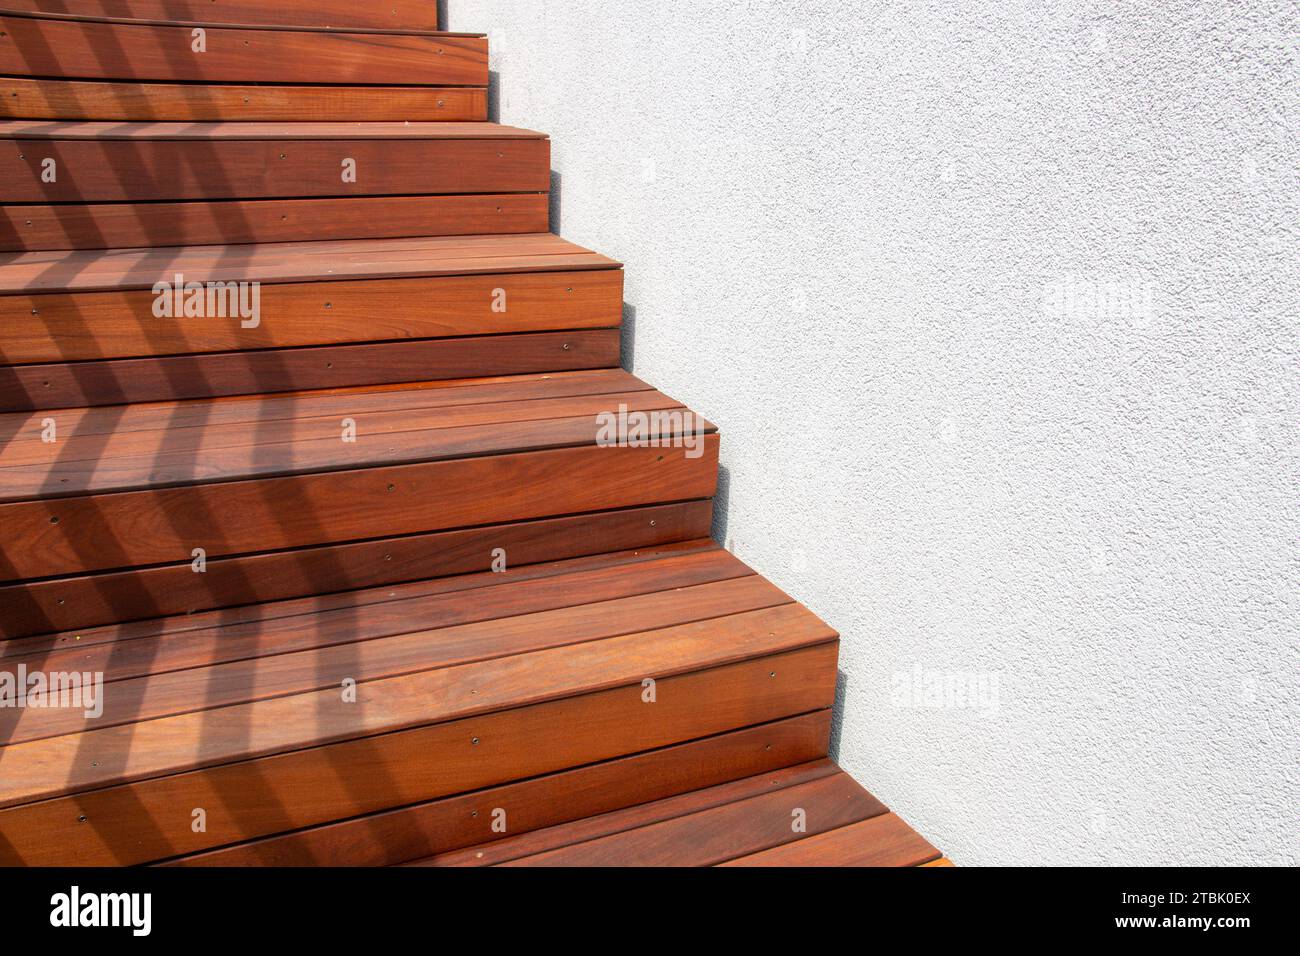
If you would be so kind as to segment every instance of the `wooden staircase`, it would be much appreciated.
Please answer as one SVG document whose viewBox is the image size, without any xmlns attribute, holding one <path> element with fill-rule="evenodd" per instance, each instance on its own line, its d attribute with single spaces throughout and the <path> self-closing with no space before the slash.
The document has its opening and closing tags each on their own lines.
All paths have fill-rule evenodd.
<svg viewBox="0 0 1300 956">
<path fill-rule="evenodd" d="M 429 0 L 280 0 L 0 0 L 0 687 L 31 689 L 30 676 L 103 683 L 99 694 L 0 706 L 0 864 L 665 865 L 936 864 L 941 855 L 827 759 L 838 644 L 834 630 L 709 539 L 719 446 L 715 427 L 619 366 L 622 266 L 549 233 L 550 145 L 546 135 L 487 122 L 487 39 L 441 32 Z M 645 429 L 611 443 L 608 424 L 620 411 Z"/>
</svg>

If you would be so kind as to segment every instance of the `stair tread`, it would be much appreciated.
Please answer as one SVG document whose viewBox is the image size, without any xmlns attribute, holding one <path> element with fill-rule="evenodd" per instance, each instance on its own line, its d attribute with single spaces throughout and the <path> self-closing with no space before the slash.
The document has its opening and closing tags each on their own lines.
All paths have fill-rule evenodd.
<svg viewBox="0 0 1300 956">
<path fill-rule="evenodd" d="M 886 813 L 862 821 L 741 857 L 722 864 L 728 866 L 796 867 L 817 866 L 852 867 L 875 866 L 920 866 L 940 859 L 941 853 L 895 814 Z"/>
<path fill-rule="evenodd" d="M 801 866 L 848 865 L 915 866 L 940 858 L 940 854 L 828 758 L 795 766 L 428 857 L 404 864 L 410 866 L 670 866 L 757 865 L 787 856 Z M 795 818 L 802 818 L 802 829 L 796 829 Z"/>
<path fill-rule="evenodd" d="M 49 250 L 0 255 L 0 295 L 27 292 L 84 292 L 152 288 L 157 281 L 171 281 L 178 272 L 188 281 L 296 282 L 581 269 L 620 269 L 618 262 L 549 233 L 521 234 L 364 239 L 101 250 Z"/>
<path fill-rule="evenodd" d="M 11 672 L 24 662 L 49 670 L 101 671 L 109 685 L 103 715 L 88 719 L 76 711 L 0 711 L 0 739 L 5 745 L 335 686 L 345 677 L 364 680 L 587 640 L 790 603 L 787 596 L 710 542 L 698 541 L 669 546 L 421 581 L 332 595 L 327 599 L 298 599 L 199 615 L 187 615 L 25 639 L 0 664 Z M 661 592 L 677 589 L 670 603 Z"/>
<path fill-rule="evenodd" d="M 352 0 L 281 0 L 273 5 L 256 0 L 6 0 L 5 9 L 11 13 L 57 18 L 149 20 L 170 23 L 216 23 L 224 25 L 281 26 L 300 29 L 388 29 L 390 25 L 401 25 L 404 30 L 436 32 L 439 26 L 437 5 L 424 0 L 388 0 L 381 4 L 359 4 Z"/>
<path fill-rule="evenodd" d="M 151 638 L 140 623 L 107 644 L 56 652 L 56 664 L 103 669 L 107 683 L 105 718 L 83 718 L 78 710 L 21 709 L 5 713 L 4 779 L 0 786 L 0 806 L 11 806 L 69 793 L 384 733 L 620 687 L 639 694 L 643 677 L 663 678 L 835 642 L 832 629 L 710 541 L 675 548 L 609 555 L 440 582 L 423 582 L 336 597 L 329 611 L 303 610 L 289 617 L 268 606 L 266 620 L 170 632 L 184 620 L 160 619 Z M 342 676 L 357 679 L 357 706 L 342 702 L 338 689 Z M 48 651 L 31 655 L 34 666 L 53 668 Z M 27 658 L 4 660 L 11 670 Z"/>
<path fill-rule="evenodd" d="M 549 139 L 547 133 L 491 122 L 464 121 L 450 122 L 347 121 L 248 122 L 242 121 L 157 122 L 10 120 L 0 123 L 0 139 L 21 140 L 188 140 L 211 141 L 264 140 L 403 139 Z"/>
<path fill-rule="evenodd" d="M 433 30 L 422 30 L 348 24 L 337 26 L 303 24 L 291 22 L 279 23 L 242 22 L 201 17 L 138 17 L 109 15 L 101 13 L 73 13 L 60 11 L 6 8 L 2 12 L 6 16 L 45 20 L 126 25 L 155 26 L 211 27 L 235 30 L 276 30 L 288 32 L 317 32 L 453 38 L 484 38 L 488 34 L 481 33 Z"/>
<path fill-rule="evenodd" d="M 435 405 L 473 404 L 538 396 L 554 397 L 561 394 L 594 394 L 651 388 L 642 380 L 620 368 L 362 386 L 262 395 L 227 396 L 218 398 L 140 403 L 130 405 L 58 410 L 59 423 L 79 437 L 238 423 L 261 423 L 297 418 L 303 413 L 328 414 L 347 409 L 382 407 L 387 393 L 397 393 L 396 402 Z M 38 428 L 47 411 L 0 414 L 0 443 L 22 441 L 25 432 Z"/>
<path fill-rule="evenodd" d="M 606 414 L 660 411 L 677 417 L 663 420 L 663 438 L 693 430 L 695 416 L 673 399 L 629 377 L 626 391 L 602 391 L 621 376 L 607 378 L 570 380 L 562 377 L 493 386 L 485 395 L 484 387 L 354 390 L 342 396 L 312 397 L 219 408 L 225 423 L 205 420 L 205 399 L 176 411 L 196 421 L 189 427 L 132 412 L 130 405 L 118 410 L 129 424 L 126 429 L 79 434 L 75 424 L 55 443 L 42 439 L 44 415 L 0 415 L 0 432 L 14 435 L 0 450 L 0 501 L 11 502 L 77 495 L 98 494 L 453 459 L 595 444 Z M 353 440 L 343 441 L 344 420 L 352 422 Z M 711 433 L 717 429 L 700 419 L 700 432 Z M 102 414 L 90 420 L 105 423 L 110 417 Z"/>
</svg>

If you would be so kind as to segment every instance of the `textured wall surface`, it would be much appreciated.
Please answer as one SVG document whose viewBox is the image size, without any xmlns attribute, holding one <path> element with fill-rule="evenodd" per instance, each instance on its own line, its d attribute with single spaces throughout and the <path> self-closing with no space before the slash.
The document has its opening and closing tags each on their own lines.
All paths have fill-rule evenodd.
<svg viewBox="0 0 1300 956">
<path fill-rule="evenodd" d="M 490 33 L 500 120 L 552 134 L 560 232 L 626 262 L 630 367 L 722 427 L 725 507 L 718 531 L 733 549 L 843 632 L 844 693 L 836 743 L 841 764 L 961 864 L 1297 864 L 1298 503 L 1296 25 L 1291 2 L 759 2 L 591 0 L 448 0 L 450 28 Z"/>
</svg>

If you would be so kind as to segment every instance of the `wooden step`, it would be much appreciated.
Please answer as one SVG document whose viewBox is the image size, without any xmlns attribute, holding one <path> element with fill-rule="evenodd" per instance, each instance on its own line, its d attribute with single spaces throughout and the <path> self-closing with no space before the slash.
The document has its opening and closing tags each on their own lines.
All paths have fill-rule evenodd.
<svg viewBox="0 0 1300 956">
<path fill-rule="evenodd" d="M 31 205 L 0 205 L 0 253 L 14 252 L 149 247 L 224 245 L 324 240 L 543 233 L 549 228 L 548 195 L 541 193 L 263 200 L 246 201 Z"/>
<path fill-rule="evenodd" d="M 4 7 L 9 12 L 50 15 L 70 15 L 75 17 L 167 21 L 187 23 L 257 25 L 328 29 L 390 29 L 416 31 L 438 31 L 438 4 L 429 0 L 387 0 L 359 3 L 354 0 L 280 0 L 274 4 L 260 0 L 5 0 Z"/>
<path fill-rule="evenodd" d="M 526 833 L 762 773 L 783 778 L 787 767 L 814 760 L 826 752 L 830 731 L 830 713 L 825 709 L 527 780 L 198 853 L 164 864 L 192 866 L 391 866 L 501 839 L 493 829 L 503 811 L 509 833 Z"/>
<path fill-rule="evenodd" d="M 21 710 L 5 715 L 0 792 L 0 863 L 126 864 L 163 859 L 522 781 L 535 793 L 550 790 L 535 779 L 814 713 L 825 715 L 834 695 L 836 635 L 820 621 L 709 541 L 689 547 L 581 559 L 543 574 L 480 574 L 473 580 L 416 582 L 393 589 L 336 596 L 330 609 L 270 609 L 242 625 L 174 619 L 136 626 L 86 647 L 7 658 L 3 666 L 103 669 L 104 719 L 97 721 L 72 708 Z M 771 766 L 770 733 L 750 735 L 743 754 L 731 746 L 733 768 Z M 782 745 L 782 754 L 804 756 L 811 740 L 806 729 Z M 206 832 L 193 832 L 193 809 L 206 809 Z M 346 702 L 339 688 L 355 679 L 357 703 Z M 617 785 L 624 794 L 645 779 L 636 772 Z M 721 742 L 693 748 L 696 755 L 728 751 Z"/>
<path fill-rule="evenodd" d="M 350 391 L 345 399 L 301 397 L 262 420 L 177 427 L 122 410 L 89 420 L 103 423 L 117 413 L 133 423 L 122 432 L 76 434 L 84 416 L 73 417 L 51 450 L 35 426 L 58 428 L 58 412 L 6 419 L 2 426 L 15 437 L 0 449 L 0 482 L 8 484 L 0 508 L 0 582 L 185 562 L 197 548 L 215 558 L 709 498 L 715 489 L 718 442 L 715 428 L 669 398 L 638 383 L 627 392 L 480 402 L 475 386 L 436 393 L 406 390 Z M 642 412 L 647 427 L 634 440 L 611 445 L 607 416 Z M 206 412 L 187 407 L 184 414 L 201 418 Z"/>
<path fill-rule="evenodd" d="M 487 91 L 484 87 L 268 85 L 195 83 L 159 83 L 38 79 L 0 76 L 0 119 L 32 119 L 86 121 L 104 120 L 146 122 L 173 121 L 244 121 L 273 122 L 342 121 L 485 121 L 487 117 Z"/>
<path fill-rule="evenodd" d="M 41 739 L 190 712 L 197 698 L 205 709 L 335 686 L 344 678 L 367 679 L 393 675 L 428 651 L 430 630 L 460 627 L 460 631 L 438 631 L 444 647 L 457 634 L 457 655 L 469 653 L 486 632 L 477 623 L 509 617 L 495 632 L 517 641 L 543 640 L 542 632 L 552 627 L 551 642 L 567 631 L 592 639 L 634 621 L 645 627 L 667 626 L 694 604 L 714 612 L 726 607 L 746 611 L 788 603 L 789 598 L 707 541 L 519 568 L 504 575 L 490 571 L 338 595 L 330 600 L 302 599 L 233 612 L 226 611 L 10 641 L 0 671 L 13 677 L 23 665 L 54 671 L 104 672 L 109 685 L 102 712 L 92 717 L 72 708 L 39 714 L 34 710 L 0 709 L 0 739 L 7 743 Z M 658 593 L 680 588 L 679 600 L 664 601 Z M 504 591 L 491 590 L 506 581 L 513 585 Z"/>
<path fill-rule="evenodd" d="M 877 866 L 918 866 L 941 855 L 829 759 L 821 759 L 557 825 L 428 856 L 408 866 L 708 866 L 712 865 Z"/>
<path fill-rule="evenodd" d="M 497 236 L 435 237 L 122 250 L 46 251 L 10 255 L 0 262 L 0 362 L 0 411 L 120 404 L 337 387 L 615 367 L 618 363 L 623 280 L 619 263 L 546 233 Z M 186 316 L 179 288 L 209 289 L 209 283 L 222 283 L 225 291 L 198 294 L 205 316 Z"/>
<path fill-rule="evenodd" d="M 617 327 L 622 319 L 622 275 L 617 263 L 546 233 L 515 236 L 405 239 L 24 254 L 0 264 L 0 358 L 12 365 L 379 341 Z M 246 320 L 227 296 L 214 301 L 213 313 L 225 304 L 228 316 L 184 315 L 188 284 L 202 284 L 194 299 L 207 311 L 206 283 L 257 283 L 257 300 L 248 287 Z"/>
<path fill-rule="evenodd" d="M 337 85 L 391 84 L 395 85 L 487 87 L 488 79 L 487 39 L 477 35 L 379 31 L 331 31 L 255 27 L 197 26 L 164 22 L 95 20 L 50 16 L 26 16 L 0 12 L 0 74 L 29 77 L 184 82 L 275 83 L 318 83 L 324 76 Z"/>
<path fill-rule="evenodd" d="M 190 562 L 111 572 L 13 583 L 0 586 L 0 638 L 15 638 L 45 635 L 40 643 L 0 644 L 0 657 L 91 641 L 90 629 L 167 615 L 197 616 L 204 611 L 220 608 L 223 620 L 234 625 L 247 618 L 236 607 L 409 581 L 431 574 L 450 575 L 489 570 L 498 547 L 513 563 L 528 564 L 631 548 L 651 548 L 706 536 L 711 526 L 711 501 L 697 500 L 406 536 L 213 559 L 203 574 L 195 574 Z M 315 604 L 325 603 L 323 598 L 311 597 Z"/>
<path fill-rule="evenodd" d="M 839 635 L 709 538 L 720 456 L 717 430 L 673 398 L 621 369 L 622 264 L 549 234 L 551 141 L 542 133 L 488 122 L 487 37 L 441 32 L 432 0 L 283 0 L 9 0 L 0 11 L 0 690 L 85 678 L 92 697 L 0 708 L 0 865 L 944 865 L 944 857 L 828 760 Z"/>
<path fill-rule="evenodd" d="M 0 203 L 203 201 L 350 196 L 547 192 L 550 187 L 550 142 L 543 134 L 493 123 L 170 123 L 126 124 L 95 122 L 54 124 L 36 121 L 0 122 Z"/>
<path fill-rule="evenodd" d="M 679 402 L 652 388 L 640 391 L 470 405 L 426 407 L 395 401 L 402 393 L 384 393 L 392 402 L 381 409 L 320 416 L 303 408 L 292 420 L 179 429 L 170 428 L 82 438 L 73 433 L 61 441 L 45 443 L 37 434 L 0 451 L 0 503 L 187 485 L 210 482 L 451 459 L 527 449 L 562 447 L 591 440 L 599 414 L 623 408 L 632 413 L 687 412 Z M 351 427 L 356 437 L 343 440 L 344 430 Z"/>
<path fill-rule="evenodd" d="M 940 862 L 940 853 L 895 814 L 887 813 L 857 823 L 814 835 L 808 838 L 757 852 L 729 861 L 722 865 L 754 867 L 797 867 L 820 866 L 850 867 L 883 866 L 923 866 Z"/>
</svg>

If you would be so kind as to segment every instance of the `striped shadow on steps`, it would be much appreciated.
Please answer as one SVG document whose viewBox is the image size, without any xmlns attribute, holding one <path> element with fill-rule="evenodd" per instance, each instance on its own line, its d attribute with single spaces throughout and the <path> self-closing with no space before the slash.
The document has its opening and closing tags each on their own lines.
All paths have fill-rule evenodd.
<svg viewBox="0 0 1300 956">
<path fill-rule="evenodd" d="M 622 263 L 550 234 L 551 142 L 544 133 L 487 122 L 487 37 L 438 32 L 437 3 L 323 0 L 9 0 L 0 14 L 0 686 L 32 674 L 87 675 L 95 706 L 0 709 L 0 863 L 43 865 L 944 865 L 943 857 L 828 759 L 839 635 L 807 609 L 709 539 L 721 438 L 712 423 L 619 367 L 624 285 Z M 234 287 L 252 312 L 185 315 L 181 292 Z M 648 423 L 608 442 L 608 416 Z"/>
</svg>

